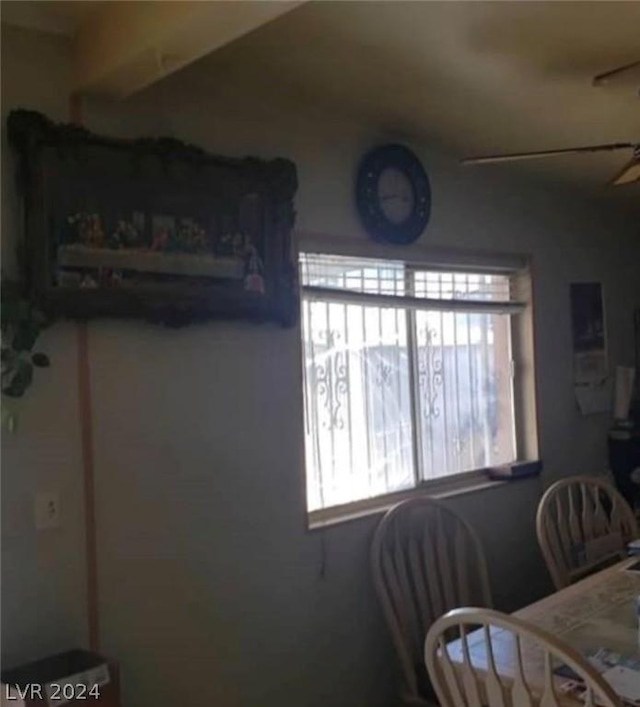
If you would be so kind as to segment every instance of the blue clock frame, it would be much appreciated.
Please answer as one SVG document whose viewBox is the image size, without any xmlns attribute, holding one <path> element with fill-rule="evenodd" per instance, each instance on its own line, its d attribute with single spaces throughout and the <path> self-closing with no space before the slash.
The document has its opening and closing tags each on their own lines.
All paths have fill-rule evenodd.
<svg viewBox="0 0 640 707">
<path fill-rule="evenodd" d="M 379 241 L 403 245 L 415 242 L 425 231 L 431 215 L 431 188 L 428 176 L 417 156 L 408 148 L 399 144 L 387 144 L 373 149 L 364 156 L 358 168 L 356 184 L 356 205 L 363 226 L 372 238 Z M 378 193 L 378 184 L 381 174 L 388 168 L 395 168 L 404 174 L 410 183 L 413 191 L 413 208 L 407 218 L 398 223 L 389 220 L 385 214 Z"/>
</svg>

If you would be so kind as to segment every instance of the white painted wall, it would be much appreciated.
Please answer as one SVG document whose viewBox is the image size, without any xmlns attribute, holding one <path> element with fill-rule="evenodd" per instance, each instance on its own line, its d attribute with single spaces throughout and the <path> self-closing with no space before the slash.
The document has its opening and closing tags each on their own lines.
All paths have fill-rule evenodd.
<svg viewBox="0 0 640 707">
<path fill-rule="evenodd" d="M 238 323 L 215 323 L 174 331 L 139 322 L 91 322 L 90 331 L 96 455 L 100 609 L 104 650 L 121 660 L 126 704 L 134 707 L 173 700 L 186 705 L 390 705 L 394 689 L 392 655 L 369 580 L 368 551 L 375 516 L 314 533 L 305 530 L 301 460 L 302 411 L 298 372 L 298 331 Z M 564 474 L 597 472 L 605 466 L 607 417 L 580 418 L 572 400 L 568 289 L 571 280 L 602 279 L 606 288 L 611 361 L 628 362 L 632 354 L 631 311 L 640 301 L 637 225 L 627 216 L 565 194 L 487 179 L 487 172 L 465 172 L 419 141 L 409 139 L 433 177 L 434 216 L 422 243 L 477 249 L 521 251 L 533 254 L 535 270 L 540 439 L 546 483 Z M 223 75 L 214 78 L 208 95 L 192 93 L 187 74 L 179 74 L 122 105 L 87 105 L 86 122 L 91 129 L 124 135 L 170 133 L 227 155 L 289 156 L 299 169 L 298 229 L 351 239 L 366 251 L 368 242 L 357 221 L 352 198 L 353 171 L 363 151 L 382 140 L 404 138 L 301 103 L 296 96 L 267 96 L 224 85 Z M 55 362 L 46 382 L 37 381 L 21 414 L 21 432 L 3 440 L 3 537 L 16 571 L 3 574 L 3 619 L 11 609 L 17 617 L 4 627 L 3 654 L 7 662 L 37 655 L 57 640 L 60 647 L 81 636 L 82 593 L 79 528 L 73 520 L 56 540 L 56 557 L 23 519 L 7 535 L 6 518 L 20 519 L 42 474 L 49 473 L 76 509 L 80 480 L 78 434 L 75 419 L 75 342 L 73 324 L 60 324 L 46 338 Z M 530 480 L 452 499 L 452 504 L 476 526 L 487 548 L 498 607 L 509 609 L 527 602 L 550 587 L 536 547 L 533 521 L 542 481 Z M 3 112 L 21 102 L 54 113 L 57 106 L 41 99 L 43 78 L 56 69 L 52 55 L 24 36 L 11 38 L 22 46 L 5 62 L 3 41 Z M 35 621 L 25 630 L 28 593 L 48 605 L 50 616 L 39 624 L 47 645 L 34 638 Z M 42 441 L 48 429 L 58 432 L 57 472 Z M 49 594 L 39 552 L 51 563 L 61 591 Z M 21 81 L 27 60 L 42 63 L 38 80 Z M 10 193 L 2 213 L 14 208 Z"/>
</svg>

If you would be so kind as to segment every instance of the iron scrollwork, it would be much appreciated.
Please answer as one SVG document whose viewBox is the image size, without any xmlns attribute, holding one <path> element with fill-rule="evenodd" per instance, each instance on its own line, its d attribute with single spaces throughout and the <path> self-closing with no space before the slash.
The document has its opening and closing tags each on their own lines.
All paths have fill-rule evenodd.
<svg viewBox="0 0 640 707">
<path fill-rule="evenodd" d="M 325 428 L 331 430 L 335 429 L 342 430 L 345 424 L 342 414 L 344 402 L 348 394 L 348 378 L 346 358 L 347 354 L 340 344 L 341 334 L 337 331 L 321 332 L 322 343 L 327 347 L 324 363 L 317 364 L 315 374 L 318 397 L 327 413 L 327 418 L 322 422 Z"/>
<path fill-rule="evenodd" d="M 443 381 L 443 363 L 441 353 L 437 352 L 439 347 L 434 343 L 438 333 L 435 329 L 427 327 L 420 333 L 426 344 L 418 347 L 418 372 L 419 388 L 423 393 L 422 415 L 426 419 L 437 419 L 441 412 L 437 403 L 438 397 L 438 389 L 442 387 Z"/>
</svg>

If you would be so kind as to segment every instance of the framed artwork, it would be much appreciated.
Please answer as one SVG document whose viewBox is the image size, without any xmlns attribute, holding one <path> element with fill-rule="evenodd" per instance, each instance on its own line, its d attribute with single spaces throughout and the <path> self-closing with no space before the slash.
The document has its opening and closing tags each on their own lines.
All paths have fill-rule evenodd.
<svg viewBox="0 0 640 707">
<path fill-rule="evenodd" d="M 95 135 L 75 125 L 56 125 L 39 113 L 17 110 L 8 115 L 8 136 L 19 157 L 19 179 L 25 209 L 26 279 L 32 300 L 51 314 L 82 318 L 101 316 L 142 317 L 177 325 L 210 318 L 244 318 L 293 324 L 297 311 L 296 270 L 291 238 L 294 216 L 293 200 L 297 186 L 296 167 L 288 160 L 231 159 L 216 157 L 171 138 L 120 140 Z"/>
<path fill-rule="evenodd" d="M 574 384 L 601 385 L 606 380 L 608 372 L 606 332 L 604 301 L 601 283 L 597 282 L 570 283 L 571 318 L 574 371 Z"/>
</svg>

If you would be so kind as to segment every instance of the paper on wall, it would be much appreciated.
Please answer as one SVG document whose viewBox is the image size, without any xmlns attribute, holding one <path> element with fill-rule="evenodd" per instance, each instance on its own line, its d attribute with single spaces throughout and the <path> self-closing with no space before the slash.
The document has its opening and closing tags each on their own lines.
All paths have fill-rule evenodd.
<svg viewBox="0 0 640 707">
<path fill-rule="evenodd" d="M 573 375 L 574 385 L 586 384 L 591 385 L 600 385 L 607 377 L 608 369 L 604 302 L 602 284 L 597 282 L 570 283 L 571 324 L 572 332 L 573 366 Z"/>
<path fill-rule="evenodd" d="M 574 388 L 577 404 L 582 415 L 587 415 L 610 412 L 612 404 L 612 384 L 608 379 L 599 384 L 591 385 L 575 385 Z"/>
</svg>

